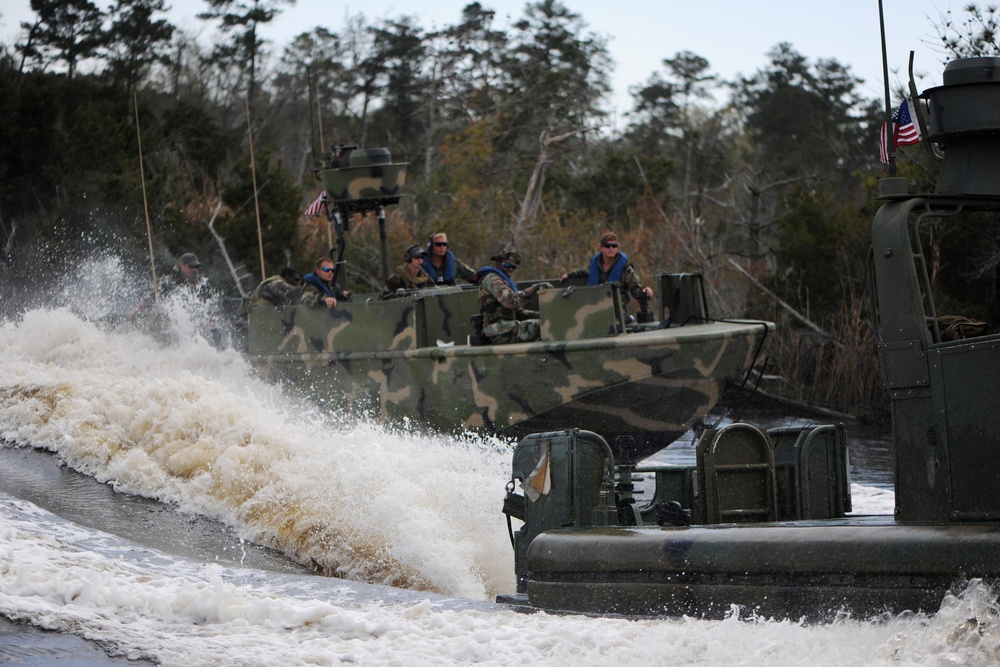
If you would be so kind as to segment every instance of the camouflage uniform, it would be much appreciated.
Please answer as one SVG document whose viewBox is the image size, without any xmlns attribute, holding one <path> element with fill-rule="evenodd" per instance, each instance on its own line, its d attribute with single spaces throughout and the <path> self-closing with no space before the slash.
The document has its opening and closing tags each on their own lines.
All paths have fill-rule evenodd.
<svg viewBox="0 0 1000 667">
<path fill-rule="evenodd" d="M 192 313 L 199 333 L 216 347 L 222 349 L 225 343 L 222 329 L 226 324 L 221 316 L 220 298 L 205 279 L 198 275 L 185 279 L 179 265 L 175 265 L 169 276 L 165 276 L 159 280 L 158 295 L 161 308 L 152 311 L 150 307 L 157 303 L 157 294 L 151 293 L 143 298 L 128 315 L 128 319 L 157 336 L 170 330 L 169 315 L 162 309 L 162 305 L 168 300 L 184 294 L 186 299 L 192 298 L 204 305 L 195 307 Z M 189 300 L 185 305 L 196 305 Z"/>
<path fill-rule="evenodd" d="M 619 283 L 622 287 L 623 305 L 629 305 L 629 294 L 641 302 L 645 298 L 643 287 L 633 266 L 624 253 L 618 252 L 619 261 L 624 261 L 625 263 Z M 604 270 L 599 252 L 592 261 L 597 261 L 597 269 L 599 276 L 598 284 L 607 284 L 609 274 L 614 268 L 614 264 L 608 271 Z M 589 269 L 579 269 L 567 273 L 567 278 L 589 278 L 590 274 Z"/>
<path fill-rule="evenodd" d="M 171 271 L 171 275 L 160 280 L 159 285 L 159 294 L 160 298 L 164 298 L 178 290 L 183 289 L 187 289 L 192 294 L 201 300 L 206 301 L 213 296 L 212 291 L 205 279 L 199 276 L 192 280 L 184 280 L 180 271 L 179 267 L 175 265 Z"/>
<path fill-rule="evenodd" d="M 532 341 L 540 339 L 540 323 L 538 312 L 524 309 L 523 305 L 531 297 L 523 292 L 511 289 L 510 285 L 496 272 L 481 270 L 478 282 L 480 311 L 483 317 L 483 332 L 489 339 L 491 344 L 497 344 Z"/>
<path fill-rule="evenodd" d="M 383 298 L 389 298 L 395 295 L 396 291 L 400 289 L 413 290 L 433 287 L 434 283 L 430 276 L 421 267 L 416 276 L 413 276 L 405 264 L 399 266 L 395 269 L 394 273 L 389 276 L 383 291 Z"/>
<path fill-rule="evenodd" d="M 268 278 L 261 282 L 247 298 L 241 307 L 240 314 L 245 316 L 251 309 L 262 306 L 278 307 L 297 303 L 302 292 L 302 287 L 289 284 L 280 274 Z"/>
<path fill-rule="evenodd" d="M 158 282 L 158 297 L 161 301 L 176 293 L 186 290 L 201 301 L 208 302 L 216 297 L 206 280 L 199 276 L 190 281 L 184 279 L 178 266 L 174 265 L 169 276 L 163 276 Z M 144 296 L 128 316 L 130 319 L 156 303 L 157 297 L 156 293 L 151 292 Z"/>
</svg>

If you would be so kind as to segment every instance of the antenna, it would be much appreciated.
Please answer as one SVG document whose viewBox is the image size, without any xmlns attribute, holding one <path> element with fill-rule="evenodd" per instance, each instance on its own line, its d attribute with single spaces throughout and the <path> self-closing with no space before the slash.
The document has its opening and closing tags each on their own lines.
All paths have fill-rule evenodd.
<svg viewBox="0 0 1000 667">
<path fill-rule="evenodd" d="M 148 204 L 146 187 L 144 175 L 144 170 L 141 140 L 141 135 L 137 97 L 137 93 L 133 90 L 133 95 L 136 123 L 139 161 L 146 225 L 147 237 L 149 245 L 149 255 L 151 264 L 152 280 L 154 298 L 157 308 L 159 307 L 159 293 L 152 239 L 150 218 L 148 210 Z"/>
<path fill-rule="evenodd" d="M 315 149 L 316 145 L 315 136 L 315 118 L 313 114 L 314 101 L 313 96 L 313 89 L 311 77 L 311 59 L 307 59 L 305 63 L 308 103 L 310 118 L 310 147 L 312 160 L 316 162 L 316 153 Z M 318 109 L 318 100 L 317 107 Z"/>
<path fill-rule="evenodd" d="M 884 21 L 883 0 L 878 1 L 882 56 L 883 74 L 884 82 L 885 116 L 884 132 L 886 133 L 886 142 L 889 160 L 888 165 L 890 178 L 896 175 L 895 155 L 895 134 L 892 128 L 891 119 L 892 111 L 888 76 L 887 55 Z"/>
</svg>

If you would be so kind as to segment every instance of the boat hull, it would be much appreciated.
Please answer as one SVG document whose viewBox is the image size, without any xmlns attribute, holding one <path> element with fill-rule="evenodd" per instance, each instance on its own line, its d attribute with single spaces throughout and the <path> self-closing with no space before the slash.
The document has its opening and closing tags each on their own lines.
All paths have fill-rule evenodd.
<svg viewBox="0 0 1000 667">
<path fill-rule="evenodd" d="M 385 302 L 355 303 L 333 311 L 306 308 L 260 309 L 251 314 L 251 361 L 267 375 L 288 381 L 341 410 L 394 421 L 411 420 L 445 432 L 483 431 L 515 437 L 571 424 L 603 434 L 612 444 L 620 435 L 633 437 L 629 458 L 640 458 L 667 445 L 707 415 L 730 383 L 741 381 L 764 348 L 773 325 L 760 322 L 715 322 L 582 339 L 498 345 L 468 345 L 457 326 L 451 332 L 454 343 L 419 331 L 422 318 L 416 304 Z M 391 332 L 382 339 L 364 332 L 378 330 Z M 393 320 L 377 327 L 371 318 Z"/>
<path fill-rule="evenodd" d="M 527 552 L 527 601 L 534 608 L 598 614 L 724 616 L 735 606 L 765 616 L 819 619 L 846 613 L 866 616 L 883 612 L 936 611 L 949 589 L 975 577 L 995 581 L 1000 575 L 1000 526 L 990 524 L 913 525 L 896 523 L 889 517 L 862 517 L 825 521 L 686 527 L 595 528 L 552 530 L 536 536 Z"/>
</svg>

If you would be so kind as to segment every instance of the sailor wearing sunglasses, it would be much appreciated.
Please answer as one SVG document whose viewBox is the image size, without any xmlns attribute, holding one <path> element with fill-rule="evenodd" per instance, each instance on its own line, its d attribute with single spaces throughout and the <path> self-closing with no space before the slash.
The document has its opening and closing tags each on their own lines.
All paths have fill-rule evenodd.
<svg viewBox="0 0 1000 667">
<path fill-rule="evenodd" d="M 612 232 L 605 232 L 599 239 L 599 250 L 592 258 L 587 269 L 574 270 L 564 274 L 561 278 L 564 282 L 567 278 L 588 278 L 588 285 L 597 285 L 611 283 L 621 284 L 624 304 L 628 304 L 629 294 L 641 302 L 652 297 L 654 292 L 650 287 L 641 285 L 638 275 L 626 254 L 620 251 L 617 236 Z"/>
<path fill-rule="evenodd" d="M 338 300 L 345 300 L 349 298 L 350 292 L 341 290 L 335 285 L 336 275 L 333 261 L 326 257 L 319 257 L 314 264 L 314 272 L 306 274 L 303 278 L 303 289 L 300 303 L 307 306 L 332 308 L 337 305 Z"/>
<path fill-rule="evenodd" d="M 483 333 L 491 344 L 498 344 L 533 341 L 540 339 L 540 323 L 538 311 L 524 309 L 524 305 L 538 292 L 539 286 L 534 285 L 520 292 L 511 278 L 521 262 L 520 256 L 513 251 L 503 251 L 491 257 L 494 265 L 485 267 L 476 274 L 479 290 L 480 312 L 483 318 Z"/>
</svg>

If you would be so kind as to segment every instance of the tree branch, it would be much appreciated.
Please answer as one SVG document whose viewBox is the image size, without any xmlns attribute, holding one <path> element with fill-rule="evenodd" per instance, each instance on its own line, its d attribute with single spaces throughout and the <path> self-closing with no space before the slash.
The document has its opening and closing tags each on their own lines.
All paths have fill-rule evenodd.
<svg viewBox="0 0 1000 667">
<path fill-rule="evenodd" d="M 797 311 L 797 310 L 763 285 L 735 261 L 729 257 L 728 262 L 735 268 L 758 288 L 808 328 L 816 333 L 825 337 L 836 343 L 839 347 L 843 347 L 833 337 L 817 325 Z"/>
<path fill-rule="evenodd" d="M 514 236 L 515 243 L 519 238 L 528 221 L 535 217 L 544 181 L 544 175 L 548 159 L 548 146 L 561 142 L 573 136 L 587 132 L 594 128 L 581 128 L 551 137 L 547 129 L 542 132 L 539 139 L 541 146 L 534 168 L 527 187 L 518 218 L 515 225 Z"/>
<path fill-rule="evenodd" d="M 247 294 L 242 285 L 236 268 L 233 264 L 226 249 L 224 238 L 219 235 L 214 229 L 214 224 L 219 213 L 223 205 L 221 197 L 207 225 L 209 230 L 219 247 L 228 267 L 235 284 L 241 296 L 245 298 Z"/>
</svg>

